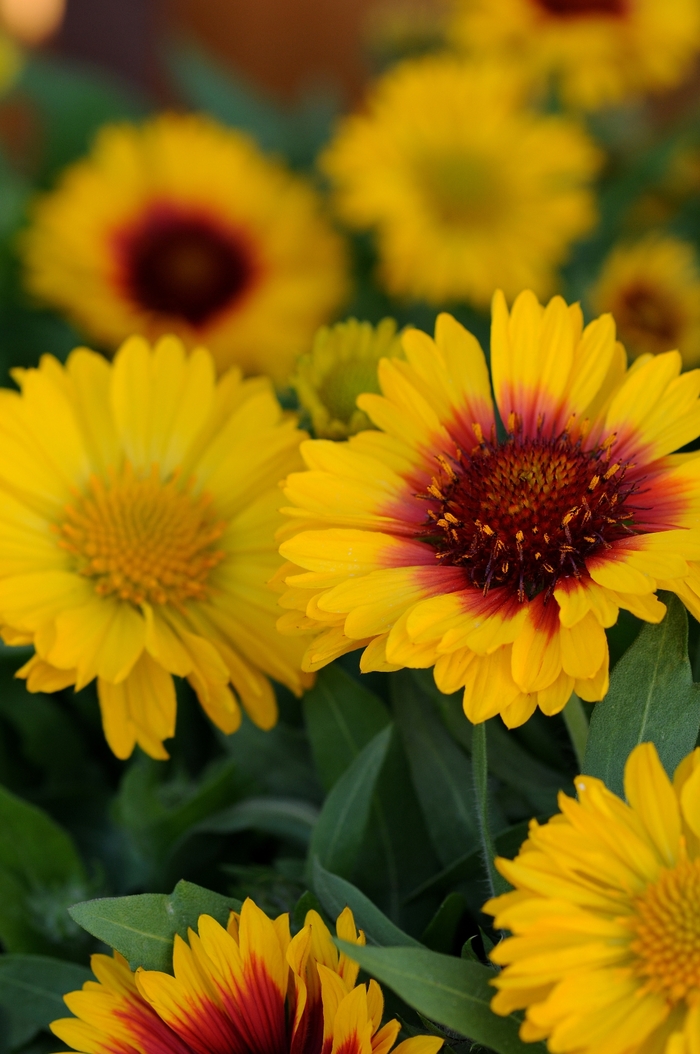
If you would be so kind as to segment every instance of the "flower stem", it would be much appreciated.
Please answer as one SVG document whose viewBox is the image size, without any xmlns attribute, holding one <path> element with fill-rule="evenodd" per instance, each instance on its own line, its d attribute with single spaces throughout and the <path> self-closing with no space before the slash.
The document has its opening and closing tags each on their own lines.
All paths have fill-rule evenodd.
<svg viewBox="0 0 700 1054">
<path fill-rule="evenodd" d="M 588 719 L 581 701 L 577 694 L 573 692 L 563 711 L 563 717 L 567 728 L 580 770 L 581 772 L 583 768 L 589 729 Z"/>
</svg>

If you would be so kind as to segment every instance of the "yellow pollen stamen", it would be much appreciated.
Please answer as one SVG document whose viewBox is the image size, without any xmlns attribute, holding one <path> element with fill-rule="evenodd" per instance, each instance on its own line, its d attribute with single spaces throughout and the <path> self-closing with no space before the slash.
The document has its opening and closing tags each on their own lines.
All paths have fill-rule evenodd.
<svg viewBox="0 0 700 1054">
<path fill-rule="evenodd" d="M 483 432 L 481 426 L 477 423 L 473 423 L 472 428 L 475 436 L 479 445 L 481 445 L 484 443 L 484 439 Z"/>
<path fill-rule="evenodd" d="M 611 478 L 621 467 L 619 463 L 614 463 L 606 472 L 604 478 L 607 480 Z"/>
<path fill-rule="evenodd" d="M 674 1003 L 684 999 L 694 1005 L 700 998 L 700 859 L 693 860 L 683 859 L 673 868 L 666 870 L 635 902 L 636 911 L 632 921 L 635 936 L 630 948 L 637 957 L 636 972 L 646 980 L 645 990 L 661 994 Z"/>
<path fill-rule="evenodd" d="M 508 417 L 507 429 L 509 434 L 514 434 L 516 426 L 516 416 L 515 412 L 511 411 Z"/>
<path fill-rule="evenodd" d="M 589 491 L 594 491 L 598 486 L 600 484 L 601 478 L 598 474 L 592 477 L 588 487 Z"/>
<path fill-rule="evenodd" d="M 224 553 L 214 547 L 226 527 L 213 516 L 209 497 L 192 495 L 190 485 L 183 486 L 176 473 L 167 483 L 161 480 L 156 465 L 146 478 L 138 478 L 128 463 L 120 473 L 112 472 L 107 482 L 93 475 L 87 491 L 65 508 L 65 520 L 55 528 L 59 538 L 58 544 L 74 557 L 80 573 L 95 580 L 95 592 L 101 596 L 113 595 L 131 603 L 171 604 L 179 608 L 188 600 L 203 600 L 207 594 L 207 579 L 210 572 L 224 557 Z"/>
</svg>

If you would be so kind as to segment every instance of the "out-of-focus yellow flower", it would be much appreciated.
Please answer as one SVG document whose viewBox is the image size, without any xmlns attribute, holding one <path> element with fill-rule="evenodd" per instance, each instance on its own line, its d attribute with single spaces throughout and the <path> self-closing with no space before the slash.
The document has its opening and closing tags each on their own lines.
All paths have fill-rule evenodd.
<svg viewBox="0 0 700 1054">
<path fill-rule="evenodd" d="M 671 783 L 651 742 L 635 747 L 625 766 L 625 803 L 592 776 L 577 776 L 578 802 L 560 793 L 560 812 L 543 826 L 532 820 L 528 838 L 514 861 L 497 859 L 498 868 L 515 890 L 486 903 L 484 910 L 495 917 L 495 925 L 514 934 L 494 949 L 491 959 L 505 967 L 493 982 L 498 990 L 491 1007 L 502 1016 L 527 1007 L 520 1037 L 527 1041 L 548 1040 L 549 1050 L 565 1054 L 686 1054 L 697 1051 L 700 1034 L 700 749 L 683 759 Z"/>
<path fill-rule="evenodd" d="M 248 136 L 199 116 L 163 115 L 139 127 L 124 124 L 103 129 L 90 156 L 67 169 L 58 188 L 37 201 L 23 245 L 28 289 L 64 312 L 94 338 L 112 349 L 133 332 L 152 338 L 175 332 L 189 347 L 206 344 L 221 371 L 234 363 L 250 374 L 265 373 L 281 384 L 287 378 L 297 356 L 307 348 L 317 327 L 334 311 L 347 291 L 343 245 L 323 218 L 319 200 L 309 184 L 262 154 Z"/>
<path fill-rule="evenodd" d="M 309 415 L 316 438 L 342 439 L 372 426 L 368 416 L 356 406 L 356 398 L 364 392 L 380 392 L 377 371 L 380 359 L 404 355 L 395 320 L 386 317 L 375 327 L 368 323 L 352 319 L 318 330 L 310 353 L 301 357 L 291 383 L 297 393 L 300 405 Z"/>
<path fill-rule="evenodd" d="M 599 151 L 575 122 L 562 116 L 542 116 L 523 107 L 521 79 L 499 64 L 476 65 L 449 56 L 407 61 L 381 79 L 370 94 L 367 112 L 348 117 L 322 159 L 322 165 L 335 184 L 339 212 L 351 226 L 376 230 L 383 282 L 393 294 L 439 303 L 453 298 L 487 306 L 496 286 L 511 296 L 528 286 L 544 296 L 555 285 L 554 268 L 565 258 L 570 242 L 590 228 L 596 218 L 593 198 L 588 185 L 600 162 Z"/>
<path fill-rule="evenodd" d="M 274 534 L 281 521 L 278 481 L 299 464 L 300 433 L 292 416 L 284 416 L 267 379 L 241 380 L 240 370 L 231 370 L 217 384 L 211 355 L 200 348 L 187 357 L 178 338 L 163 337 L 153 350 L 138 336 L 120 348 L 112 364 L 86 348 L 73 351 L 64 367 L 47 355 L 36 369 L 14 371 L 22 393 L 0 390 L 0 440 L 4 454 L 0 467 L 0 628 L 7 644 L 34 644 L 36 655 L 19 671 L 30 691 L 52 691 L 72 685 L 79 689 L 96 679 L 106 739 L 117 757 L 128 758 L 136 743 L 154 758 L 168 757 L 162 741 L 175 733 L 176 699 L 172 674 L 187 678 L 211 720 L 227 734 L 235 731 L 241 720 L 239 701 L 258 726 L 270 729 L 278 715 L 271 677 L 298 693 L 311 682 L 299 672 L 303 647 L 278 637 L 276 598 L 266 583 L 281 565 Z"/>
<path fill-rule="evenodd" d="M 700 7 L 695 0 L 457 0 L 451 35 L 468 53 L 491 54 L 514 61 L 546 84 L 547 77 L 554 75 L 566 103 L 592 110 L 648 91 L 671 88 L 685 78 L 700 47 Z"/>
<path fill-rule="evenodd" d="M 610 254 L 589 297 L 595 313 L 611 312 L 616 320 L 619 338 L 632 358 L 647 353 L 656 354 L 675 349 L 680 350 L 685 367 L 697 366 L 700 361 L 700 271 L 693 246 L 676 238 L 651 235 L 636 244 L 618 246 Z"/>
</svg>

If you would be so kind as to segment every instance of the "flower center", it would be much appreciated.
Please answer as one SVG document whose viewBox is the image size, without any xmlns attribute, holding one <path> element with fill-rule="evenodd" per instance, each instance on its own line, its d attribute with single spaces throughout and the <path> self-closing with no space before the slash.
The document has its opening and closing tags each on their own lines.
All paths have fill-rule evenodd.
<svg viewBox="0 0 700 1054">
<path fill-rule="evenodd" d="M 651 351 L 658 353 L 670 350 L 677 346 L 682 323 L 676 306 L 656 289 L 644 283 L 637 283 L 625 289 L 616 305 L 615 317 L 618 324 L 620 338 L 625 344 L 629 343 L 632 351 Z"/>
<path fill-rule="evenodd" d="M 473 426 L 480 442 L 468 456 L 459 451 L 453 460 L 438 456 L 441 471 L 433 480 L 425 496 L 429 503 L 427 530 L 422 536 L 435 545 L 437 560 L 464 568 L 473 584 L 485 593 L 493 586 L 505 586 L 515 591 L 521 602 L 545 590 L 549 596 L 561 577 L 580 576 L 585 570 L 585 559 L 614 541 L 633 533 L 633 513 L 628 500 L 636 488 L 624 482 L 628 465 L 610 462 L 614 436 L 593 451 L 583 451 L 579 442 L 571 442 L 566 431 L 555 439 L 522 438 L 517 428 L 503 444 L 484 440 L 478 425 Z"/>
<path fill-rule="evenodd" d="M 203 326 L 219 311 L 236 303 L 245 295 L 255 278 L 256 269 L 251 250 L 242 234 L 219 227 L 207 215 L 181 213 L 169 207 L 161 206 L 150 211 L 142 222 L 119 238 L 123 270 L 123 281 L 131 297 L 145 309 L 182 318 L 192 326 Z"/>
<path fill-rule="evenodd" d="M 572 18 L 591 15 L 599 15 L 617 17 L 624 17 L 628 10 L 628 0 L 535 0 L 535 3 L 549 14 L 563 18 Z"/>
<path fill-rule="evenodd" d="M 418 164 L 420 182 L 440 219 L 447 224 L 465 224 L 470 225 L 493 222 L 500 210 L 499 180 L 492 167 L 481 158 L 460 153 L 448 154 L 421 159 Z"/>
<path fill-rule="evenodd" d="M 177 607 L 189 600 L 206 598 L 208 573 L 223 559 L 224 553 L 215 547 L 226 525 L 214 518 L 208 497 L 193 497 L 187 488 L 182 488 L 176 475 L 167 482 L 162 482 L 155 466 L 147 478 L 137 478 L 128 463 L 120 474 L 112 473 L 108 482 L 93 476 L 87 492 L 65 508 L 65 520 L 56 528 L 60 546 L 75 557 L 78 572 L 95 580 L 95 592 L 101 596 L 112 595 L 135 604 L 171 604 Z"/>
<path fill-rule="evenodd" d="M 700 999 L 700 860 L 690 861 L 686 859 L 681 861 L 675 868 L 664 871 L 658 881 L 651 885 L 635 902 L 636 914 L 633 921 L 635 937 L 630 947 L 637 957 L 636 970 L 647 981 L 647 990 L 658 993 L 675 1002 L 685 999 L 694 1002 Z"/>
</svg>

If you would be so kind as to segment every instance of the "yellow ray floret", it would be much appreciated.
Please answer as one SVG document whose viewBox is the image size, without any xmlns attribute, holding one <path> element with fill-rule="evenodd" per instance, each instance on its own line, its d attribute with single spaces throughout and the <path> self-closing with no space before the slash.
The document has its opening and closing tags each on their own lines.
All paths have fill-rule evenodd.
<svg viewBox="0 0 700 1054">
<path fill-rule="evenodd" d="M 0 432 L 7 456 L 0 470 L 0 627 L 7 643 L 33 643 L 36 655 L 19 671 L 30 691 L 52 691 L 74 684 L 77 690 L 96 679 L 106 738 L 117 757 L 128 758 L 137 742 L 152 757 L 167 757 L 162 741 L 175 733 L 175 675 L 188 678 L 208 716 L 226 733 L 238 728 L 241 702 L 254 722 L 267 729 L 277 721 L 272 677 L 298 693 L 309 680 L 300 670 L 301 646 L 276 634 L 276 599 L 266 584 L 280 566 L 274 534 L 281 521 L 279 478 L 300 464 L 297 421 L 282 412 L 267 379 L 242 381 L 239 370 L 231 370 L 217 384 L 212 356 L 202 348 L 187 356 L 178 338 L 162 338 L 155 348 L 134 336 L 118 351 L 112 364 L 86 348 L 73 351 L 64 367 L 47 355 L 38 368 L 14 372 L 21 393 L 0 390 Z"/>
<path fill-rule="evenodd" d="M 438 316 L 434 340 L 416 329 L 403 333 L 404 359 L 382 360 L 379 371 L 382 394 L 364 394 L 357 403 L 377 427 L 339 443 L 318 440 L 301 444 L 307 471 L 290 475 L 286 484 L 290 525 L 281 533 L 281 553 L 290 564 L 276 578 L 286 581 L 279 627 L 287 634 L 310 638 L 303 667 L 311 672 L 352 649 L 364 648 L 361 669 L 433 668 L 437 686 L 447 694 L 463 689 L 465 714 L 476 723 L 500 713 L 509 726 L 523 723 L 538 705 L 548 715 L 562 710 L 574 689 L 586 701 L 601 700 L 608 688 L 608 649 L 605 631 L 624 609 L 649 622 L 660 622 L 666 610 L 655 594 L 659 587 L 675 591 L 694 614 L 700 613 L 700 456 L 672 454 L 700 434 L 700 370 L 682 374 L 678 352 L 640 356 L 629 369 L 610 314 L 584 327 L 580 308 L 555 297 L 545 308 L 527 291 L 508 309 L 502 293 L 494 298 L 491 343 L 491 378 L 478 342 L 448 314 Z M 505 437 L 497 433 L 492 387 Z"/>
<path fill-rule="evenodd" d="M 62 1041 L 83 1054 L 148 1054 L 335 1054 L 389 1054 L 401 1027 L 396 1020 L 381 1026 L 384 998 L 377 982 L 356 986 L 359 966 L 344 955 L 339 955 L 326 925 L 315 911 L 308 912 L 303 928 L 292 939 L 288 914 L 271 921 L 251 900 L 246 900 L 240 914 L 232 913 L 226 930 L 207 914 L 199 917 L 198 934 L 189 929 L 187 942 L 175 936 L 173 975 L 140 969 L 133 973 L 122 956 L 93 955 L 91 964 L 98 983 L 90 982 L 64 998 L 74 1017 L 53 1022 L 52 1030 Z M 426 1034 L 395 1046 L 393 1054 L 437 1054 L 443 1040 Z M 336 934 L 348 943 L 365 944 L 364 934 L 356 929 L 352 914 L 347 907 L 337 919 Z"/>
<path fill-rule="evenodd" d="M 625 767 L 625 804 L 596 779 L 580 775 L 575 782 L 579 801 L 560 795 L 560 813 L 543 826 L 532 820 L 529 836 L 514 861 L 497 859 L 498 868 L 515 890 L 488 902 L 483 910 L 495 916 L 495 925 L 514 934 L 494 949 L 492 959 L 504 968 L 494 983 L 498 990 L 491 1007 L 500 1015 L 527 1008 L 520 1035 L 526 1040 L 547 1039 L 551 1052 L 586 1054 L 693 1054 L 700 1035 L 700 750 L 696 750 L 681 763 L 671 784 L 651 743 L 636 746 Z"/>
<path fill-rule="evenodd" d="M 343 246 L 322 215 L 322 207 L 311 185 L 262 153 L 248 136 L 201 116 L 164 114 L 141 126 L 117 125 L 103 128 L 90 155 L 67 169 L 57 188 L 34 203 L 31 225 L 22 241 L 27 285 L 33 294 L 64 312 L 91 337 L 111 350 L 134 332 L 152 339 L 174 332 L 190 347 L 206 344 L 221 371 L 235 363 L 248 374 L 265 373 L 284 384 L 297 355 L 306 350 L 317 327 L 329 318 L 347 293 L 347 282 Z"/>
<path fill-rule="evenodd" d="M 486 308 L 495 288 L 501 286 L 509 297 L 529 286 L 542 296 L 554 291 L 555 269 L 565 258 L 571 242 L 594 225 L 596 212 L 589 184 L 602 160 L 596 147 L 573 118 L 539 114 L 524 105 L 521 78 L 497 66 L 464 62 L 450 55 L 408 61 L 391 70 L 371 90 L 366 111 L 346 118 L 320 162 L 335 185 L 337 206 L 342 217 L 352 226 L 376 231 L 382 281 L 393 294 L 441 304 L 446 300 L 468 300 Z"/>
<path fill-rule="evenodd" d="M 515 63 L 530 75 L 544 92 L 552 77 L 566 104 L 594 110 L 651 91 L 672 88 L 687 76 L 700 47 L 700 11 L 694 0 L 456 0 L 451 36 L 467 52 Z"/>
</svg>

